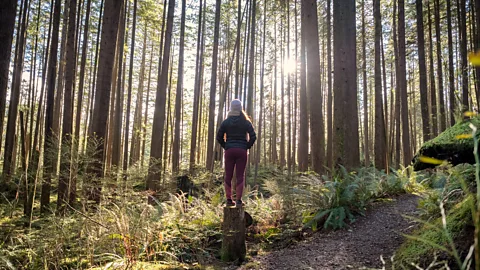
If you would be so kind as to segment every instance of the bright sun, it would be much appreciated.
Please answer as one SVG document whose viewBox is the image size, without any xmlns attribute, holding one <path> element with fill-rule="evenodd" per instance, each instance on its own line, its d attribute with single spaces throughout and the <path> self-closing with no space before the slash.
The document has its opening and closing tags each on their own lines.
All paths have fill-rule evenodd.
<svg viewBox="0 0 480 270">
<path fill-rule="evenodd" d="M 288 74 L 294 73 L 297 64 L 295 60 L 296 59 L 291 58 L 290 59 L 286 59 L 284 63 L 284 72 Z"/>
</svg>

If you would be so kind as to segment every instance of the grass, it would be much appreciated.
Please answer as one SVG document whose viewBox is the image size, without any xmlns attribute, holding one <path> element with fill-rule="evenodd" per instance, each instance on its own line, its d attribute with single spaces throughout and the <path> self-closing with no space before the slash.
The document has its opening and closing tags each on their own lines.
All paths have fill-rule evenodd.
<svg viewBox="0 0 480 270">
<path fill-rule="evenodd" d="M 220 265 L 221 221 L 224 198 L 222 185 L 211 179 L 221 179 L 221 172 L 213 176 L 199 172 L 193 179 L 197 186 L 204 187 L 195 198 L 186 194 L 175 194 L 175 181 L 165 184 L 164 199 L 154 206 L 146 204 L 146 193 L 137 189 L 141 184 L 142 176 L 133 175 L 143 171 L 135 167 L 131 172 L 131 180 L 120 187 L 113 184 L 105 184 L 102 203 L 96 212 L 83 212 L 80 200 L 78 210 L 71 210 L 66 217 L 54 216 L 55 196 L 51 197 L 52 214 L 44 216 L 37 215 L 38 205 L 34 205 L 34 216 L 31 229 L 25 228 L 20 206 L 13 208 L 8 204 L 0 204 L 1 217 L 0 226 L 9 229 L 0 231 L 0 268 L 12 269 L 19 266 L 30 269 L 53 268 L 68 268 L 83 269 L 110 266 L 138 269 L 160 269 L 164 267 L 215 267 Z M 245 199 L 248 210 L 255 222 L 247 231 L 248 251 L 247 258 L 271 249 L 287 246 L 311 234 L 304 227 L 305 216 L 312 212 L 345 204 L 350 209 L 365 208 L 376 197 L 384 197 L 393 192 L 404 191 L 394 178 L 388 179 L 386 174 L 369 169 L 352 174 L 339 173 L 334 179 L 322 178 L 314 174 L 293 174 L 292 178 L 275 168 L 267 167 L 260 169 L 257 188 L 247 187 Z M 342 186 L 355 185 L 354 196 L 348 197 Z"/>
</svg>

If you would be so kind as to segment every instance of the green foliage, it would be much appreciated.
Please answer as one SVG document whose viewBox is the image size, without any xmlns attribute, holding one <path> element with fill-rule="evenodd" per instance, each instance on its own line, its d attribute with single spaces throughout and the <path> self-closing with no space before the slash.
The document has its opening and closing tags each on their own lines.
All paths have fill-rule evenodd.
<svg viewBox="0 0 480 270">
<path fill-rule="evenodd" d="M 345 227 L 348 222 L 355 222 L 355 215 L 363 215 L 368 204 L 375 198 L 393 195 L 404 192 L 404 180 L 393 173 L 387 174 L 372 168 L 362 168 L 355 172 L 348 173 L 345 168 L 341 168 L 332 178 L 326 176 L 320 177 L 313 173 L 299 174 L 296 181 L 289 181 L 289 179 L 281 178 L 265 182 L 264 188 L 279 197 L 283 204 L 290 204 L 290 207 L 284 207 L 285 212 L 293 220 L 300 218 L 306 227 L 310 227 L 316 230 L 319 224 L 325 228 L 337 229 Z M 298 213 L 302 213 L 301 217 Z"/>
<path fill-rule="evenodd" d="M 453 258 L 458 249 L 457 257 L 461 256 L 465 257 L 469 251 L 468 249 L 474 241 L 468 235 L 473 232 L 471 229 L 473 224 L 471 212 L 472 197 L 468 197 L 454 206 L 451 210 L 447 212 L 445 218 L 439 217 L 430 223 L 422 222 L 423 226 L 416 231 L 397 251 L 395 257 L 395 264 L 399 267 L 403 266 L 407 267 L 412 263 L 416 263 L 423 267 L 429 264 L 435 253 L 440 252 Z M 452 243 L 457 243 L 455 249 L 452 247 Z"/>
<path fill-rule="evenodd" d="M 424 156 L 442 160 L 446 160 L 455 165 L 463 163 L 475 164 L 475 161 L 473 153 L 474 144 L 472 139 L 466 137 L 460 136 L 473 133 L 469 125 L 480 126 L 480 117 L 473 117 L 473 118 L 459 122 L 452 127 L 447 129 L 435 138 L 424 143 L 414 158 L 413 163 L 414 170 L 419 170 L 434 167 L 432 164 L 422 163 L 419 157 Z"/>
</svg>

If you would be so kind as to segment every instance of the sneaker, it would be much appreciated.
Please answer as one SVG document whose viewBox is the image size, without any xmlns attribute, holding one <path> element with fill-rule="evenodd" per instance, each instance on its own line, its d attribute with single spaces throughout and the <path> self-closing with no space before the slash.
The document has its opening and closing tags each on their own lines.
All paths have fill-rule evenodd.
<svg viewBox="0 0 480 270">
<path fill-rule="evenodd" d="M 241 200 L 237 200 L 236 203 L 236 207 L 243 207 L 245 205 L 243 201 L 240 199 Z"/>
<path fill-rule="evenodd" d="M 226 204 L 227 207 L 235 206 L 235 203 L 231 200 L 233 199 L 227 199 Z"/>
</svg>

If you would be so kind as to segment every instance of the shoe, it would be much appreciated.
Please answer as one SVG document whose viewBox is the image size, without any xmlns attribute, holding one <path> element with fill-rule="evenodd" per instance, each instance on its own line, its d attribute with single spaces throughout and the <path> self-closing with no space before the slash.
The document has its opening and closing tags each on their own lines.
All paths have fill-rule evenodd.
<svg viewBox="0 0 480 270">
<path fill-rule="evenodd" d="M 227 199 L 226 204 L 227 207 L 235 206 L 235 203 L 231 200 L 233 199 Z"/>
<path fill-rule="evenodd" d="M 241 200 L 237 200 L 236 203 L 236 207 L 241 207 L 245 206 L 244 202 L 240 199 Z"/>
</svg>

